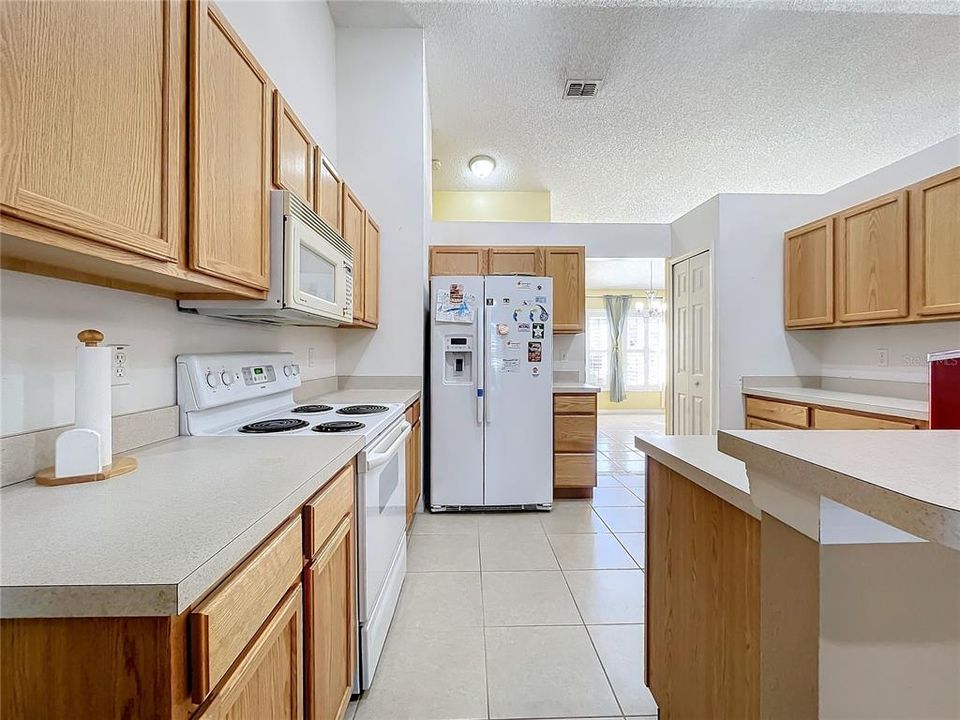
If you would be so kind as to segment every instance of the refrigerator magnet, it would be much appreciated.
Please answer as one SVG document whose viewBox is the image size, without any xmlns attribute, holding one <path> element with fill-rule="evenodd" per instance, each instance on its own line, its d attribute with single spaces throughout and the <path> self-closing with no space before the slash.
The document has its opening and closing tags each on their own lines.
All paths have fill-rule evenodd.
<svg viewBox="0 0 960 720">
<path fill-rule="evenodd" d="M 532 323 L 532 335 L 533 339 L 544 339 L 545 327 L 544 323 Z"/>
<path fill-rule="evenodd" d="M 509 331 L 509 326 L 503 323 L 498 323 L 496 327 L 497 334 L 501 336 L 507 335 Z"/>
<path fill-rule="evenodd" d="M 455 283 L 449 285 L 449 298 L 451 303 L 458 304 L 463 302 L 463 285 Z"/>
<path fill-rule="evenodd" d="M 528 349 L 527 360 L 531 363 L 538 363 L 542 362 L 542 342 L 530 341 L 528 344 Z"/>
<path fill-rule="evenodd" d="M 534 377 L 538 377 L 540 373 L 539 367 L 537 366 L 533 366 L 531 371 L 531 375 Z"/>
<path fill-rule="evenodd" d="M 516 372 L 519 367 L 519 358 L 504 358 L 501 363 L 501 370 L 504 372 Z"/>
<path fill-rule="evenodd" d="M 517 327 L 518 332 L 523 333 L 531 333 L 531 328 L 530 323 L 519 323 Z"/>
<path fill-rule="evenodd" d="M 536 296 L 535 301 L 539 304 L 544 304 L 548 301 L 547 300 L 546 296 Z"/>
</svg>

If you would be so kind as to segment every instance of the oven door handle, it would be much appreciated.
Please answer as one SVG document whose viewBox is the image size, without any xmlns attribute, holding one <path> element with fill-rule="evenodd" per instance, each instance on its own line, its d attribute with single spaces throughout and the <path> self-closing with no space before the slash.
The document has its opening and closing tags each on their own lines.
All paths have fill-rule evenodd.
<svg viewBox="0 0 960 720">
<path fill-rule="evenodd" d="M 412 427 L 405 419 L 399 426 L 402 429 L 386 450 L 382 452 L 375 452 L 367 454 L 365 471 L 369 471 L 385 464 L 392 458 L 400 446 L 410 434 Z"/>
</svg>

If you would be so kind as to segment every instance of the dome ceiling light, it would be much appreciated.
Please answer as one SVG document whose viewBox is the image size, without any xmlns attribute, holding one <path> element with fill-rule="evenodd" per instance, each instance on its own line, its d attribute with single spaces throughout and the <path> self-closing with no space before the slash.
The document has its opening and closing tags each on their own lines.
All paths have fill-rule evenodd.
<svg viewBox="0 0 960 720">
<path fill-rule="evenodd" d="M 496 166 L 496 162 L 492 157 L 485 155 L 477 155 L 469 160 L 468 166 L 470 170 L 476 177 L 485 178 L 489 176 L 494 170 Z"/>
</svg>

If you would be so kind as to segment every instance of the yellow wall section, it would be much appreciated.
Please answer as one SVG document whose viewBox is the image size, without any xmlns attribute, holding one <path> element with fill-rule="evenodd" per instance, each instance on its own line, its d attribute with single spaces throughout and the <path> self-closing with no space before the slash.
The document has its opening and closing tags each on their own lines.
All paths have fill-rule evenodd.
<svg viewBox="0 0 960 720">
<path fill-rule="evenodd" d="M 432 219 L 439 221 L 479 221 L 502 222 L 551 222 L 550 192 L 444 191 L 433 191 Z"/>
<path fill-rule="evenodd" d="M 635 410 L 654 410 L 663 409 L 664 405 L 663 400 L 664 396 L 663 392 L 651 391 L 628 391 L 626 399 L 620 403 L 612 403 L 609 398 L 609 391 L 601 391 L 598 395 L 598 410 L 618 410 L 622 411 Z M 600 295 L 621 295 L 646 296 L 646 290 L 639 289 L 633 290 L 608 290 L 587 288 L 586 309 L 604 309 L 604 303 Z M 664 290 L 656 290 L 657 294 L 662 298 L 664 294 Z"/>
</svg>

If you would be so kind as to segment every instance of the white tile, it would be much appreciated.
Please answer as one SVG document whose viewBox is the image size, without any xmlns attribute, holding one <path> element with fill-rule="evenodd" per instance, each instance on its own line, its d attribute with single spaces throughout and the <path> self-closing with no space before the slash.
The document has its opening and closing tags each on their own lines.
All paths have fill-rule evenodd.
<svg viewBox="0 0 960 720">
<path fill-rule="evenodd" d="M 545 534 L 503 534 L 501 535 L 485 535 L 480 538 L 480 560 L 483 571 L 557 570 L 559 566 Z"/>
<path fill-rule="evenodd" d="M 641 569 L 645 567 L 645 533 L 618 533 L 616 537 L 637 563 Z"/>
<path fill-rule="evenodd" d="M 563 571 L 585 624 L 644 623 L 644 576 L 642 570 L 585 570 L 584 571 Z"/>
<path fill-rule="evenodd" d="M 484 622 L 487 627 L 531 625 L 580 625 L 582 621 L 566 582 L 561 572 L 534 571 L 530 572 L 484 572 L 482 585 Z"/>
<path fill-rule="evenodd" d="M 618 465 L 625 471 L 628 473 L 637 473 L 645 471 L 646 465 L 645 459 L 638 459 L 632 460 L 622 460 L 618 461 Z"/>
<path fill-rule="evenodd" d="M 415 535 L 410 538 L 408 546 L 407 568 L 408 572 L 457 571 L 476 571 L 480 570 L 479 559 L 479 537 L 471 535 Z"/>
<path fill-rule="evenodd" d="M 478 531 L 478 520 L 475 514 L 447 512 L 443 513 L 417 513 L 411 533 L 412 535 L 433 534 L 460 534 L 475 535 Z"/>
<path fill-rule="evenodd" d="M 597 534 L 571 534 L 567 535 L 551 535 L 549 539 L 562 570 L 609 569 L 636 569 L 638 566 L 613 535 Z"/>
<path fill-rule="evenodd" d="M 483 625 L 483 611 L 480 572 L 408 572 L 404 580 L 401 596 L 391 627 L 475 627 Z"/>
<path fill-rule="evenodd" d="M 596 462 L 597 472 L 600 473 L 610 473 L 615 474 L 623 471 L 624 469 L 619 464 L 598 454 Z"/>
<path fill-rule="evenodd" d="M 621 451 L 630 449 L 628 445 L 622 442 L 610 438 L 602 434 L 598 434 L 597 445 L 598 449 L 605 452 L 607 450 Z"/>
<path fill-rule="evenodd" d="M 617 480 L 615 475 L 606 473 L 598 474 L 597 479 L 597 487 L 623 487 L 621 483 Z"/>
<path fill-rule="evenodd" d="M 595 510 L 607 526 L 615 533 L 623 532 L 628 533 L 645 532 L 645 507 L 596 507 Z"/>
<path fill-rule="evenodd" d="M 640 472 L 636 473 L 622 473 L 616 474 L 618 481 L 625 486 L 629 488 L 645 488 L 646 482 L 646 477 L 645 472 Z"/>
<path fill-rule="evenodd" d="M 581 626 L 559 627 L 540 627 L 485 628 L 490 718 L 545 718 L 568 716 L 598 716 L 618 714 L 620 710 L 585 628 Z"/>
<path fill-rule="evenodd" d="M 351 700 L 348 704 L 343 720 L 353 720 L 355 716 L 357 710 L 358 700 Z"/>
<path fill-rule="evenodd" d="M 548 535 L 575 533 L 609 533 L 610 531 L 593 509 L 588 500 L 574 504 L 555 502 L 552 510 L 548 513 L 540 516 L 540 523 Z"/>
<path fill-rule="evenodd" d="M 637 496 L 625 487 L 622 486 L 618 487 L 598 487 L 594 489 L 594 494 L 591 504 L 595 507 L 636 507 L 642 504 Z"/>
<path fill-rule="evenodd" d="M 657 705 L 650 691 L 644 684 L 644 626 L 639 624 L 631 625 L 596 625 L 588 626 L 588 630 L 623 712 L 638 715 L 656 715 Z"/>
<path fill-rule="evenodd" d="M 643 455 L 638 451 L 627 448 L 622 450 L 606 450 L 602 453 L 607 457 L 616 462 L 620 462 L 624 460 L 634 460 L 643 459 Z"/>
<path fill-rule="evenodd" d="M 357 709 L 356 720 L 446 720 L 453 718 L 476 720 L 487 718 L 486 679 L 483 628 L 392 628 L 390 632 L 371 687 L 364 695 Z"/>
<path fill-rule="evenodd" d="M 531 512 L 514 512 L 486 513 L 479 515 L 479 528 L 481 535 L 518 534 L 543 534 L 543 529 L 539 521 L 540 510 Z"/>
</svg>

